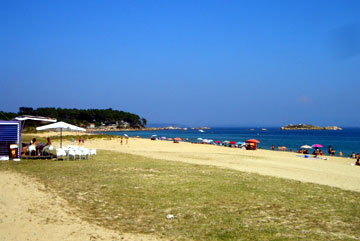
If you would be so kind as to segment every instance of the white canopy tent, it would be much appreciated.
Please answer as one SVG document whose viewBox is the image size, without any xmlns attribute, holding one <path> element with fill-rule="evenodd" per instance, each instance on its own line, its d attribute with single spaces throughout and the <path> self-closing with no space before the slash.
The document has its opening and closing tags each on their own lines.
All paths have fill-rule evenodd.
<svg viewBox="0 0 360 241">
<path fill-rule="evenodd" d="M 62 149 L 62 131 L 76 131 L 85 132 L 86 130 L 86 129 L 73 125 L 63 122 L 55 122 L 57 123 L 50 124 L 36 128 L 37 131 L 46 130 L 51 130 L 60 131 L 60 146 Z"/>
</svg>

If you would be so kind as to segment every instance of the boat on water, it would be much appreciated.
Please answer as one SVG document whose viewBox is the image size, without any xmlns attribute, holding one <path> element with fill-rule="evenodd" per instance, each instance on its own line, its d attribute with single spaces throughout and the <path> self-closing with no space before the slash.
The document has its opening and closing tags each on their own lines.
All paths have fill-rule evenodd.
<svg viewBox="0 0 360 241">
<path fill-rule="evenodd" d="M 204 131 L 205 130 L 199 129 L 199 132 L 203 133 Z"/>
<path fill-rule="evenodd" d="M 267 131 L 267 129 L 265 128 L 260 129 L 263 131 Z"/>
</svg>

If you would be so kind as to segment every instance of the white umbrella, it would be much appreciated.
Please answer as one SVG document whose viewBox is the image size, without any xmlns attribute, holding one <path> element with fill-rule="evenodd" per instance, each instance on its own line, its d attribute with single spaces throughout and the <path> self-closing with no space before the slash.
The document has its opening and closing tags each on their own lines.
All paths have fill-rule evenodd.
<svg viewBox="0 0 360 241">
<path fill-rule="evenodd" d="M 68 131 L 86 131 L 86 129 L 73 125 L 63 122 L 55 122 L 57 123 L 49 124 L 44 126 L 38 127 L 36 129 L 37 131 L 46 130 L 54 130 L 59 131 L 60 129 L 60 146 L 62 149 L 62 132 L 63 130 Z"/>
<path fill-rule="evenodd" d="M 306 149 L 312 149 L 312 147 L 308 145 L 304 145 L 299 148 Z"/>
</svg>

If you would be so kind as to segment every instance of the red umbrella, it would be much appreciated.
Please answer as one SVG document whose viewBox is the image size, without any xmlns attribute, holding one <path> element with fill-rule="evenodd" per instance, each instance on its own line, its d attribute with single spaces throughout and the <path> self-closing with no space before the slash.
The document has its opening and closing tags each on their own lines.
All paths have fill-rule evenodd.
<svg viewBox="0 0 360 241">
<path fill-rule="evenodd" d="M 250 139 L 248 140 L 244 141 L 247 143 L 259 143 L 261 142 L 255 139 Z"/>
<path fill-rule="evenodd" d="M 233 141 L 228 143 L 231 145 L 237 144 L 235 143 L 237 142 Z"/>
<path fill-rule="evenodd" d="M 178 137 L 174 138 L 175 141 L 181 141 L 182 139 Z"/>
<path fill-rule="evenodd" d="M 220 141 L 216 141 L 217 144 L 222 143 Z"/>
</svg>

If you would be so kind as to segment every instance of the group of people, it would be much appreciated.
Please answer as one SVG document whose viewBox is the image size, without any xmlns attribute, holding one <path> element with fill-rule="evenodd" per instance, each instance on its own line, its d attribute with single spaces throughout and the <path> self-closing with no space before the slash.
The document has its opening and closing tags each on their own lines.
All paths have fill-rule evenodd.
<svg viewBox="0 0 360 241">
<path fill-rule="evenodd" d="M 36 138 L 33 138 L 30 142 L 26 143 L 22 143 L 22 154 L 24 157 L 27 153 L 32 156 L 40 156 L 43 152 L 44 148 L 49 146 L 51 145 L 51 141 L 49 137 L 47 139 L 47 143 L 37 143 L 37 142 Z"/>
<path fill-rule="evenodd" d="M 123 142 L 124 137 L 125 139 L 125 144 L 128 144 L 128 139 L 130 138 L 126 135 L 127 136 L 120 136 L 120 142 L 122 146 Z"/>
<path fill-rule="evenodd" d="M 84 137 L 80 138 L 82 137 L 78 137 L 78 140 L 77 138 L 79 146 L 80 144 L 84 144 L 85 142 L 85 141 Z M 72 145 L 75 144 L 75 139 L 73 138 L 72 137 L 71 142 Z"/>
</svg>

